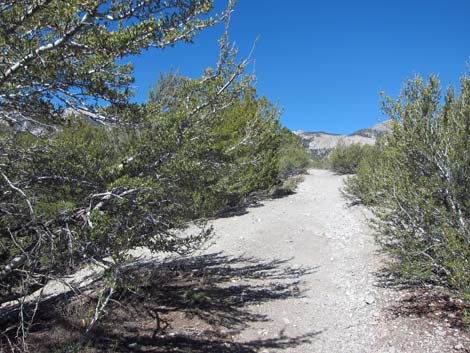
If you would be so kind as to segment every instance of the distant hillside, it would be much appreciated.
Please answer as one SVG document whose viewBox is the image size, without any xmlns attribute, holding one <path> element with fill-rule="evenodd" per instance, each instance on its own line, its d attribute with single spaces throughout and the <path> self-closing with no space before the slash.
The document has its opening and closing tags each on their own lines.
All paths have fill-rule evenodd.
<svg viewBox="0 0 470 353">
<path fill-rule="evenodd" d="M 335 134 L 324 132 L 312 132 L 296 131 L 295 134 L 299 136 L 304 144 L 309 150 L 314 157 L 323 158 L 327 157 L 333 148 L 334 149 L 340 142 L 346 145 L 350 145 L 356 143 L 373 145 L 378 137 L 391 133 L 388 120 L 372 127 L 359 130 L 349 135 Z"/>
<path fill-rule="evenodd" d="M 47 130 L 56 131 L 60 129 L 59 121 L 68 119 L 72 116 L 80 117 L 84 121 L 93 125 L 109 125 L 116 121 L 116 117 L 110 116 L 105 116 L 105 115 L 84 110 L 80 110 L 75 108 L 67 108 L 57 114 L 53 119 L 51 116 L 51 121 L 46 123 L 41 122 L 30 117 L 19 113 L 6 112 L 8 116 L 8 120 L 0 119 L 0 132 L 6 130 L 12 129 L 15 131 L 29 132 L 34 135 L 39 136 Z M 2 112 L 0 109 L 0 116 L 2 116 Z"/>
<path fill-rule="evenodd" d="M 374 125 L 373 127 L 369 128 L 362 129 L 357 131 L 350 135 L 356 135 L 365 137 L 374 138 L 380 137 L 391 133 L 390 122 L 391 121 L 387 121 Z"/>
</svg>

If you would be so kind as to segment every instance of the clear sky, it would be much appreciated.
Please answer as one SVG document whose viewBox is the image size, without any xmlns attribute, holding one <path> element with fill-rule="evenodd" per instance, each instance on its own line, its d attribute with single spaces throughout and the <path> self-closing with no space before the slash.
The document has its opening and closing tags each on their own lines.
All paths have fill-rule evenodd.
<svg viewBox="0 0 470 353">
<path fill-rule="evenodd" d="M 258 93 L 284 108 L 282 123 L 293 130 L 324 131 L 339 133 L 350 133 L 358 129 L 370 126 L 385 118 L 381 115 L 379 93 L 383 91 L 395 98 L 404 80 L 418 74 L 426 76 L 433 72 L 439 76 L 444 86 L 449 84 L 458 85 L 459 77 L 467 72 L 467 65 L 470 61 L 470 0 L 300 0 L 296 1 L 274 0 L 239 0 L 231 21 L 230 36 L 240 49 L 240 56 L 247 55 L 255 39 L 260 36 L 253 57 L 257 80 Z M 223 26 L 203 31 L 191 45 L 180 45 L 160 51 L 152 50 L 133 60 L 135 66 L 137 93 L 135 99 L 141 102 L 146 100 L 149 86 L 155 83 L 159 73 L 174 69 L 184 76 L 199 77 L 206 67 L 215 65 L 218 52 L 217 39 L 223 31 Z M 216 7 L 220 10 L 226 5 L 226 0 L 215 0 Z"/>
</svg>

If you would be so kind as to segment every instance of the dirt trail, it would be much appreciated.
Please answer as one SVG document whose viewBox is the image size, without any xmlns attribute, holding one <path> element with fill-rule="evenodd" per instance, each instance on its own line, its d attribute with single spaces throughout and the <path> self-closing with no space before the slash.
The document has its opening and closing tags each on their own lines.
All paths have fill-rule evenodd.
<svg viewBox="0 0 470 353">
<path fill-rule="evenodd" d="M 421 319 L 390 316 L 390 308 L 400 295 L 392 290 L 378 287 L 375 273 L 380 267 L 380 259 L 371 231 L 366 224 L 364 210 L 359 207 L 348 207 L 340 194 L 343 178 L 321 170 L 311 170 L 294 194 L 288 197 L 264 202 L 264 206 L 250 209 L 246 214 L 215 220 L 214 225 L 217 235 L 215 244 L 204 252 L 209 253 L 221 251 L 227 256 L 255 258 L 265 262 L 273 260 L 288 260 L 282 265 L 290 271 L 300 269 L 299 284 L 292 283 L 292 279 L 266 277 L 257 279 L 260 285 L 285 286 L 290 283 L 289 294 L 249 306 L 250 313 L 263 320 L 255 320 L 233 338 L 236 342 L 245 343 L 250 342 L 288 339 L 294 344 L 265 348 L 260 352 L 395 352 L 455 352 L 455 345 L 462 350 L 469 342 L 451 331 L 431 325 L 426 326 Z M 240 286 L 235 277 L 232 282 Z"/>
<path fill-rule="evenodd" d="M 420 318 L 403 309 L 400 315 L 393 315 L 391 308 L 409 305 L 402 300 L 406 293 L 379 286 L 377 272 L 380 268 L 381 256 L 376 249 L 371 231 L 366 223 L 365 210 L 359 207 L 348 207 L 340 192 L 344 178 L 322 170 L 310 170 L 294 195 L 264 202 L 241 215 L 218 219 L 212 222 L 216 233 L 213 245 L 187 259 L 178 259 L 170 266 L 162 256 L 155 258 L 142 249 L 138 251 L 149 268 L 159 274 L 161 269 L 171 270 L 182 283 L 168 291 L 153 292 L 149 305 L 173 307 L 165 317 L 171 322 L 168 331 L 156 337 L 154 331 L 127 331 L 127 327 L 143 327 L 148 324 L 145 318 L 136 323 L 126 316 L 117 340 L 112 331 L 106 342 L 113 340 L 121 344 L 119 351 L 250 353 L 295 352 L 356 353 L 470 353 L 470 337 L 452 326 L 452 321 L 439 321 Z M 102 271 L 98 268 L 86 268 L 65 281 L 82 286 Z M 58 281 L 51 281 L 43 292 L 55 295 L 69 291 L 69 287 Z M 199 286 L 206 296 L 198 308 L 196 297 L 191 303 L 191 295 Z"/>
</svg>

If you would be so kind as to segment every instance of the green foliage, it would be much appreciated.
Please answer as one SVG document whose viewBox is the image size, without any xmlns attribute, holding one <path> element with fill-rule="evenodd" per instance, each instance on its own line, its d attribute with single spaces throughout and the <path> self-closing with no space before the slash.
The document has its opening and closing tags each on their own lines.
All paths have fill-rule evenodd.
<svg viewBox="0 0 470 353">
<path fill-rule="evenodd" d="M 101 260 L 109 257 L 120 267 L 129 257 L 129 250 L 144 246 L 155 252 L 189 253 L 210 236 L 210 229 L 205 228 L 203 219 L 214 216 L 228 208 L 240 206 L 251 192 L 268 189 L 278 181 L 279 112 L 265 98 L 257 98 L 255 90 L 250 86 L 251 78 L 241 76 L 242 66 L 234 64 L 232 52 L 222 50 L 223 67 L 208 71 L 199 79 L 189 79 L 170 75 L 162 78 L 152 92 L 148 103 L 140 107 L 130 106 L 123 110 L 120 124 L 99 125 L 87 122 L 81 117 L 70 116 L 60 129 L 53 134 L 35 136 L 27 132 L 7 133 L 2 138 L 2 211 L 0 222 L 3 266 L 0 270 L 0 280 L 8 279 L 11 287 L 22 284 L 27 292 L 36 288 L 32 281 L 18 274 L 17 269 L 32 271 L 38 276 L 52 271 L 57 275 L 68 272 L 89 259 Z M 202 225 L 200 231 L 190 236 L 179 233 L 190 221 Z"/>
<path fill-rule="evenodd" d="M 351 174 L 355 173 L 362 159 L 369 155 L 373 147 L 366 145 L 358 144 L 346 145 L 341 143 L 335 147 L 331 153 L 328 158 L 328 164 L 330 169 L 335 172 L 341 174 Z"/>
<path fill-rule="evenodd" d="M 173 105 L 167 105 L 163 99 L 152 100 L 138 109 L 131 107 L 132 114 L 123 111 L 124 123 L 102 126 L 85 122 L 82 117 L 70 117 L 60 130 L 50 135 L 35 136 L 25 132 L 5 134 L 0 141 L 3 154 L 0 161 L 2 165 L 0 235 L 3 252 L 1 258 L 0 281 L 15 292 L 29 293 L 37 289 L 37 279 L 53 274 L 59 277 L 92 260 L 111 262 L 116 272 L 130 260 L 130 251 L 143 246 L 154 252 L 173 252 L 186 254 L 198 248 L 211 234 L 211 229 L 206 227 L 204 219 L 214 216 L 228 208 L 240 206 L 251 192 L 268 189 L 278 181 L 279 124 L 277 111 L 265 98 L 257 98 L 254 90 L 244 78 L 238 79 L 226 90 L 221 90 L 234 72 L 229 70 L 211 78 L 206 76 L 196 80 L 173 78 L 179 82 L 171 98 Z M 188 235 L 181 232 L 189 222 L 200 226 L 199 230 Z"/>
<path fill-rule="evenodd" d="M 321 158 L 317 156 L 312 156 L 311 159 L 310 165 L 312 168 L 321 169 L 325 169 L 325 170 L 330 168 L 330 166 L 329 162 L 327 158 Z"/>
<path fill-rule="evenodd" d="M 163 132 L 167 138 L 175 128 L 175 136 L 171 141 L 178 141 L 178 149 L 184 148 L 192 159 L 196 153 L 204 163 L 192 164 L 181 164 L 182 158 L 173 159 L 174 163 L 178 163 L 180 182 L 190 186 L 191 192 L 184 191 L 186 195 L 191 197 L 191 204 L 195 206 L 199 215 L 213 216 L 224 209 L 237 206 L 253 191 L 269 189 L 276 181 L 278 176 L 277 161 L 277 153 L 279 142 L 278 132 L 279 128 L 278 116 L 279 112 L 264 98 L 257 98 L 255 90 L 244 82 L 237 83 L 227 95 L 226 101 L 232 104 L 218 107 L 205 114 L 202 121 L 198 118 L 191 117 L 192 112 L 204 105 L 206 101 L 213 100 L 218 91 L 214 85 L 218 83 L 210 78 L 212 74 L 209 69 L 201 80 L 193 80 L 172 75 L 162 78 L 151 92 L 148 106 L 150 111 L 149 119 L 154 119 L 165 126 Z M 192 100 L 189 104 L 181 105 L 174 103 L 183 101 L 185 96 L 191 96 Z M 182 126 L 185 133 L 180 134 Z M 187 190 L 188 186 L 181 189 Z"/>
<path fill-rule="evenodd" d="M 383 176 L 382 174 L 387 166 L 386 152 L 388 152 L 384 145 L 385 139 L 379 139 L 374 146 L 368 146 L 361 158 L 355 170 L 355 175 L 348 177 L 345 181 L 345 186 L 343 190 L 344 194 L 354 203 L 361 203 L 365 205 L 371 205 L 379 203 L 380 198 L 383 194 L 382 188 Z"/>
<path fill-rule="evenodd" d="M 93 111 L 95 103 L 100 99 L 117 104 L 126 103 L 132 92 L 129 88 L 133 81 L 132 65 L 123 61 L 125 57 L 138 54 L 145 48 L 163 48 L 181 41 L 188 42 L 201 30 L 218 22 L 230 12 L 230 7 L 223 16 L 209 17 L 208 13 L 213 8 L 213 0 L 178 0 L 158 1 L 98 0 L 85 1 L 79 0 L 25 0 L 2 2 L 0 14 L 0 43 L 2 50 L 2 59 L 0 63 L 0 99 L 1 119 L 14 123 L 22 120 L 49 122 L 52 112 L 64 104 L 75 106 L 83 110 Z"/>
<path fill-rule="evenodd" d="M 199 79 L 189 79 L 172 74 L 163 76 L 152 91 L 146 105 L 129 104 L 131 67 L 115 62 L 149 47 L 164 47 L 180 40 L 189 41 L 196 32 L 219 21 L 204 16 L 212 8 L 212 1 L 57 1 L 14 1 L 2 6 L 0 36 L 5 60 L 0 63 L 0 118 L 11 123 L 12 129 L 1 121 L 0 150 L 0 304 L 14 297 L 23 298 L 42 287 L 52 277 L 61 277 L 92 261 L 102 263 L 113 276 L 113 283 L 119 282 L 121 271 L 132 258 L 132 251 L 144 246 L 154 253 L 170 252 L 188 254 L 211 236 L 211 228 L 206 227 L 206 220 L 231 207 L 240 207 L 252 192 L 269 189 L 278 179 L 279 111 L 264 98 L 258 98 L 252 84 L 252 77 L 243 75 L 248 61 L 236 62 L 236 52 L 225 34 L 219 42 L 220 54 L 217 67 L 209 69 Z M 100 298 L 86 329 L 93 326 L 113 292 L 113 287 L 104 280 Z M 76 116 L 53 120 L 65 105 L 75 107 Z M 33 319 L 16 323 L 23 335 L 27 333 Z M 92 104 L 103 100 L 112 103 L 105 108 Z M 184 233 L 189 224 L 192 232 Z M 22 310 L 28 311 L 28 302 Z"/>
<path fill-rule="evenodd" d="M 311 166 L 311 160 L 310 155 L 307 150 L 303 145 L 300 138 L 286 128 L 282 128 L 280 132 L 279 162 L 279 170 L 280 176 L 284 178 L 299 173 L 305 173 L 307 168 Z"/>
<path fill-rule="evenodd" d="M 403 278 L 415 282 L 425 281 L 444 285 L 455 290 L 464 297 L 470 295 L 470 233 L 469 229 L 470 209 L 470 78 L 462 77 L 459 97 L 449 88 L 442 103 L 439 82 L 434 76 L 426 84 L 420 77 L 408 82 L 396 102 L 389 98 L 384 100 L 384 110 L 393 120 L 393 134 L 378 145 L 371 157 L 362 161 L 355 176 L 348 180 L 346 189 L 356 201 L 361 201 L 372 206 L 376 216 L 380 243 L 396 258 L 392 269 Z"/>
</svg>

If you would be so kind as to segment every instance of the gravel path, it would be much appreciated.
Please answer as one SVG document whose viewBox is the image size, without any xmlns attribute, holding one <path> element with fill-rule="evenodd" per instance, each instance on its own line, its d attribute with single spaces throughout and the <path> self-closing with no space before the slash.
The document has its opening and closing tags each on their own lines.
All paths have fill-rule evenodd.
<svg viewBox="0 0 470 353">
<path fill-rule="evenodd" d="M 403 307 L 408 293 L 378 286 L 377 272 L 380 268 L 382 256 L 375 245 L 372 233 L 366 223 L 366 210 L 360 207 L 348 207 L 340 192 L 344 178 L 323 170 L 310 170 L 294 195 L 278 199 L 264 201 L 260 207 L 250 208 L 245 214 L 213 220 L 216 237 L 213 245 L 198 254 L 222 261 L 217 270 L 221 286 L 228 290 L 215 292 L 213 308 L 218 314 L 219 322 L 229 321 L 229 326 L 213 327 L 230 340 L 220 343 L 217 352 L 246 353 L 256 352 L 265 353 L 279 352 L 372 353 L 470 353 L 470 336 L 452 327 L 451 319 L 432 320 L 402 311 L 402 315 L 393 315 L 397 308 Z M 65 282 L 84 284 L 94 272 L 102 272 L 97 268 L 85 268 Z M 53 281 L 46 286 L 43 294 L 56 294 L 70 291 L 69 287 L 58 281 Z M 207 347 L 203 345 L 200 351 L 213 351 L 215 342 L 210 340 Z M 148 260 L 153 257 L 141 249 L 138 253 Z M 188 329 L 180 326 L 182 337 L 187 337 Z M 222 292 L 226 297 L 218 298 Z"/>
<path fill-rule="evenodd" d="M 216 242 L 206 252 L 210 253 L 220 251 L 229 256 L 253 257 L 263 261 L 280 260 L 290 260 L 284 265 L 292 269 L 311 269 L 299 279 L 298 295 L 277 300 L 267 301 L 250 306 L 249 310 L 255 315 L 266 317 L 266 321 L 254 321 L 234 337 L 234 341 L 246 343 L 254 341 L 295 337 L 311 334 L 310 342 L 287 348 L 283 347 L 262 350 L 262 352 L 395 352 L 465 352 L 465 347 L 470 347 L 470 343 L 455 330 L 437 325 L 428 325 L 424 320 L 414 317 L 395 317 L 390 314 L 390 308 L 404 293 L 378 287 L 375 273 L 380 267 L 380 259 L 372 234 L 365 221 L 365 210 L 359 207 L 348 207 L 340 194 L 343 178 L 322 170 L 311 170 L 293 196 L 264 202 L 262 207 L 252 208 L 244 215 L 215 220 Z M 281 279 L 273 285 L 281 285 L 285 280 Z M 273 282 L 270 278 L 263 280 Z"/>
</svg>

